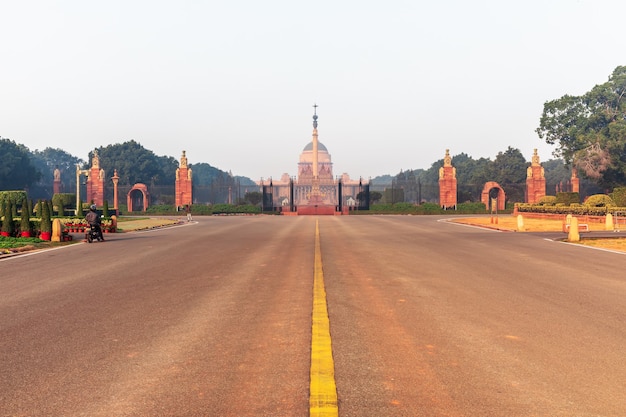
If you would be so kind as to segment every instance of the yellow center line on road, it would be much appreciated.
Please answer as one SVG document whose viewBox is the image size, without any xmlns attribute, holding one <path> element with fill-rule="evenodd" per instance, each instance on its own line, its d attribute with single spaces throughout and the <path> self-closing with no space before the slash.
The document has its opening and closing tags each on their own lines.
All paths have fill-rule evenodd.
<svg viewBox="0 0 626 417">
<path fill-rule="evenodd" d="M 312 326 L 311 364 L 310 373 L 310 395 L 309 404 L 311 417 L 331 417 L 338 416 L 337 397 L 336 385 L 334 375 L 334 365 L 330 333 L 330 329 L 322 265 L 319 234 L 319 224 L 316 220 L 315 239 L 314 283 Z"/>
</svg>

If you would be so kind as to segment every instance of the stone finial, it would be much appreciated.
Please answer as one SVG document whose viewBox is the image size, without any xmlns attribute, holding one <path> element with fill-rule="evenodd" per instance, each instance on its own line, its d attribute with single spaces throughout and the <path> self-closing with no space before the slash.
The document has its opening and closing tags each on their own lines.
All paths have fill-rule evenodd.
<svg viewBox="0 0 626 417">
<path fill-rule="evenodd" d="M 540 159 L 538 153 L 538 151 L 535 147 L 531 162 L 533 166 L 534 165 L 539 165 L 540 163 Z"/>
<path fill-rule="evenodd" d="M 180 162 L 181 167 L 187 167 L 188 161 L 187 162 L 186 152 L 187 151 L 183 150 Z"/>
<path fill-rule="evenodd" d="M 92 161 L 92 168 L 99 168 L 99 158 L 97 149 L 95 149 L 93 154 Z"/>
<path fill-rule="evenodd" d="M 451 166 L 451 158 L 449 153 L 449 149 L 446 149 L 446 151 L 444 159 L 444 166 Z"/>
</svg>

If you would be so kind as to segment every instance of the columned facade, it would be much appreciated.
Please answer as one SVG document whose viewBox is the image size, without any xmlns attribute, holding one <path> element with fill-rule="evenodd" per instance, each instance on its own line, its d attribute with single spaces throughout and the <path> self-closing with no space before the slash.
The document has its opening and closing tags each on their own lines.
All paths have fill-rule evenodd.
<svg viewBox="0 0 626 417">
<path fill-rule="evenodd" d="M 318 117 L 315 110 L 313 118 L 313 128 L 312 139 L 304 148 L 300 155 L 297 167 L 297 177 L 292 177 L 286 173 L 282 175 L 280 179 L 262 179 L 258 184 L 264 189 L 271 189 L 274 207 L 279 208 L 285 213 L 294 210 L 301 214 L 337 214 L 350 207 L 354 208 L 358 193 L 368 185 L 361 180 L 352 180 L 347 173 L 335 178 L 333 171 L 333 165 L 331 157 L 325 145 L 318 140 Z"/>
</svg>

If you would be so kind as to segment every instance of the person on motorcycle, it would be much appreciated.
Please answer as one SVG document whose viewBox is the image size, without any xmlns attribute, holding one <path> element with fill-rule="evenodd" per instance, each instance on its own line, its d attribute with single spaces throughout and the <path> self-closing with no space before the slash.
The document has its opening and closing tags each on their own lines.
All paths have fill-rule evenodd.
<svg viewBox="0 0 626 417">
<path fill-rule="evenodd" d="M 85 218 L 88 224 L 98 232 L 98 238 L 102 241 L 104 241 L 101 225 L 101 219 L 96 209 L 96 205 L 92 204 L 90 207 L 89 212 L 87 213 Z"/>
</svg>

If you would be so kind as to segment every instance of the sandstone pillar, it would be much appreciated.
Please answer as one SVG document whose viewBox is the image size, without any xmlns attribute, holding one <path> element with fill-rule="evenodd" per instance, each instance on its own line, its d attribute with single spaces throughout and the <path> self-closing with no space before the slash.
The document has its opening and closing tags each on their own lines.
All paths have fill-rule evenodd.
<svg viewBox="0 0 626 417">
<path fill-rule="evenodd" d="M 451 158 L 449 154 L 449 149 L 446 149 L 446 153 L 444 159 L 444 165 L 439 170 L 439 192 L 440 196 L 439 198 L 440 206 L 445 209 L 450 208 L 455 208 L 457 203 L 457 189 L 456 168 L 452 167 Z"/>
</svg>

